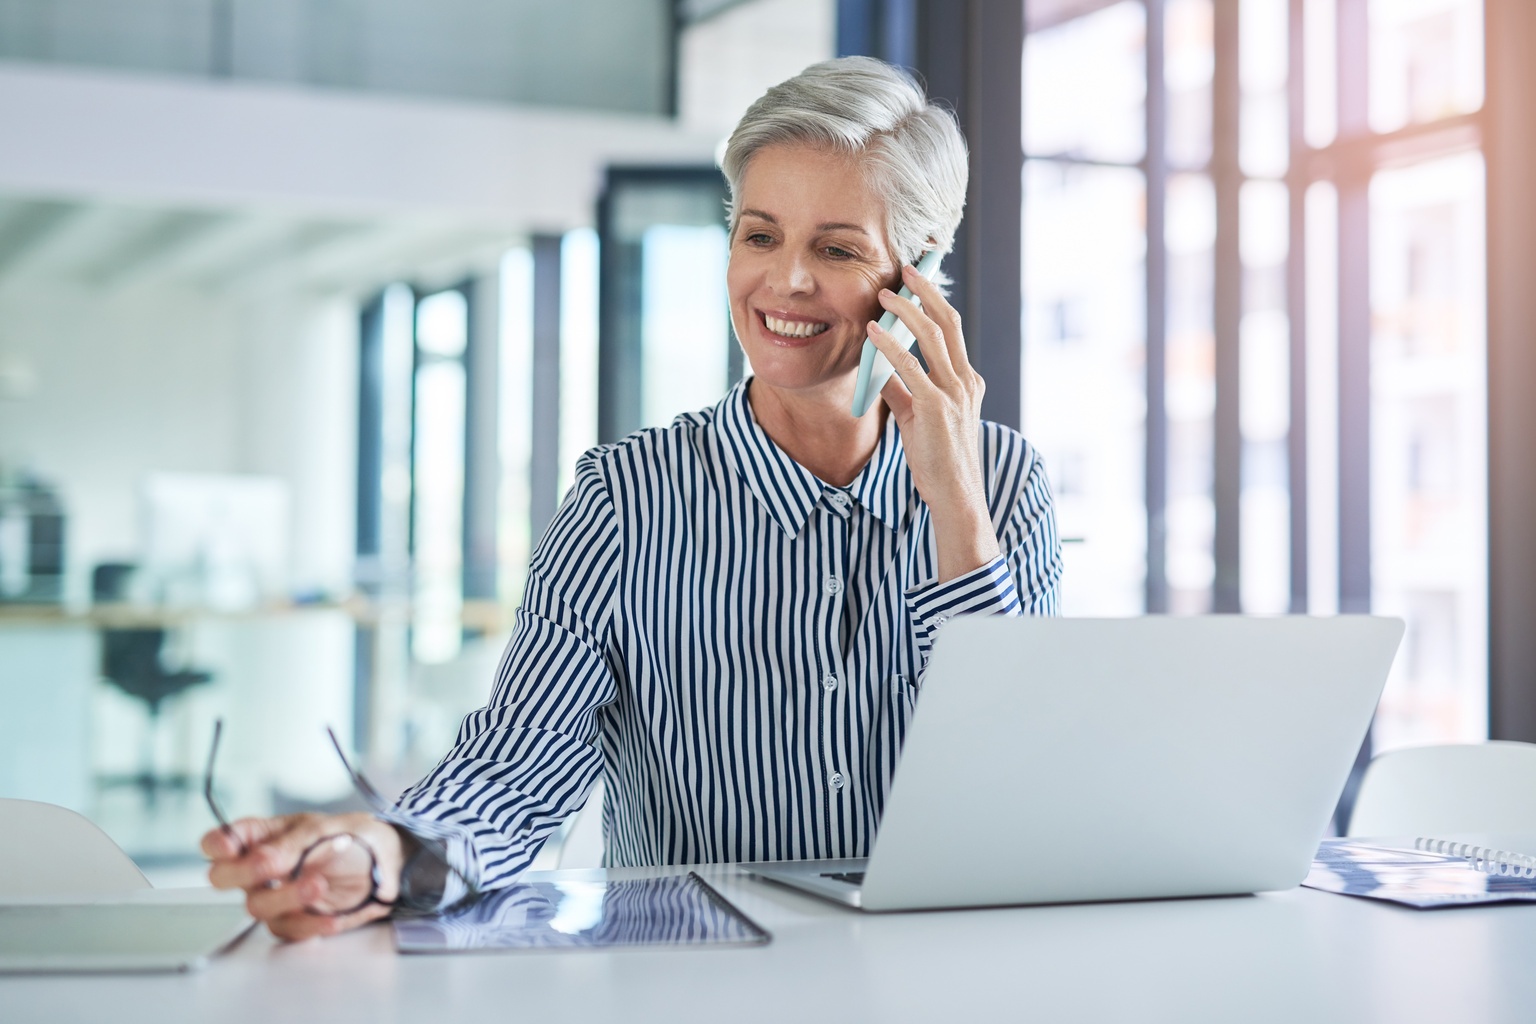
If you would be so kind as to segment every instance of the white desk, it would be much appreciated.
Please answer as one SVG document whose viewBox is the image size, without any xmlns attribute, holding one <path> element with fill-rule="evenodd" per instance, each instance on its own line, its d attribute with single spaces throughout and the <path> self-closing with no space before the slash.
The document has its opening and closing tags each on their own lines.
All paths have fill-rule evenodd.
<svg viewBox="0 0 1536 1024">
<path fill-rule="evenodd" d="M 1454 1024 L 1536 1020 L 1536 907 L 1492 907 L 1423 912 L 1308 890 L 1241 898 L 863 916 L 716 868 L 701 871 L 775 936 L 767 948 L 398 957 L 386 927 L 377 926 L 336 939 L 285 948 L 259 932 L 198 975 L 0 978 L 0 1021 L 70 1021 L 360 1024 L 585 1020 L 619 1022 L 743 1021 L 810 1022 L 1011 1020 L 1137 1022 L 1428 1022 Z"/>
</svg>

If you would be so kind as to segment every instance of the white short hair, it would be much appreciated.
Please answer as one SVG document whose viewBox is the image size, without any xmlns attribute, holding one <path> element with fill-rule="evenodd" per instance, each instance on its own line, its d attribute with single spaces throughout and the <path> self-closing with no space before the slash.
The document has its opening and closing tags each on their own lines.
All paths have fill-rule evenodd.
<svg viewBox="0 0 1536 1024">
<path fill-rule="evenodd" d="M 743 174 L 755 154 L 767 146 L 786 144 L 814 145 L 859 158 L 867 172 L 869 184 L 885 200 L 887 241 L 900 260 L 911 264 L 932 247 L 948 253 L 963 215 L 968 178 L 967 148 L 953 112 L 929 101 L 923 90 L 907 72 L 872 57 L 850 56 L 811 65 L 798 75 L 771 88 L 747 110 L 727 142 L 721 166 L 730 188 L 729 227 L 733 236 L 739 217 L 738 201 Z"/>
</svg>

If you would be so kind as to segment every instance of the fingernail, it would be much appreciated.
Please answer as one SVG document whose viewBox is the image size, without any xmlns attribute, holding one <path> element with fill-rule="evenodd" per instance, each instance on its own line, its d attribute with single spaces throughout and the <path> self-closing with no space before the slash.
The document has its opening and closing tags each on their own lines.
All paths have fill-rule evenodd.
<svg viewBox="0 0 1536 1024">
<path fill-rule="evenodd" d="M 880 291 L 880 297 L 894 297 L 895 293 L 890 289 L 886 288 L 882 288 Z"/>
</svg>

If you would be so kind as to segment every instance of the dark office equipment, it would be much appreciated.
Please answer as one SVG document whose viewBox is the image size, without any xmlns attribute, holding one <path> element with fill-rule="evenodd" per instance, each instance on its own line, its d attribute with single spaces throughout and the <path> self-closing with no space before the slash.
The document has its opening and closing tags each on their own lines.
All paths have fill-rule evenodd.
<svg viewBox="0 0 1536 1024">
<path fill-rule="evenodd" d="M 0 579 L 6 582 L 0 586 L 0 601 L 35 604 L 58 604 L 63 598 L 65 519 L 63 507 L 55 491 L 38 478 L 25 474 L 8 483 L 0 481 L 0 520 L 19 521 L 24 537 L 19 543 L 0 543 Z"/>
<path fill-rule="evenodd" d="M 97 604 L 121 602 L 128 599 L 130 585 L 137 566 L 131 563 L 101 563 L 94 567 L 92 574 L 92 601 Z"/>
</svg>

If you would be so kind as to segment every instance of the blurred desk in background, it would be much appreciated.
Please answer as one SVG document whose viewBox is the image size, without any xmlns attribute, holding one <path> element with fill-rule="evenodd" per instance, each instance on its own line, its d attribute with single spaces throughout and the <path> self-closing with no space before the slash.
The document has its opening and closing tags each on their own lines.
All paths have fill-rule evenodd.
<svg viewBox="0 0 1536 1024">
<path fill-rule="evenodd" d="M 413 613 L 411 603 L 402 601 L 376 601 L 363 598 L 349 598 L 343 600 L 268 604 L 241 610 L 226 610 L 186 607 L 147 606 L 127 603 L 93 605 L 86 608 L 75 608 L 54 604 L 21 604 L 0 602 L 0 627 L 82 625 L 104 628 L 176 628 L 211 620 L 245 620 L 322 611 L 335 611 L 345 614 L 359 624 L 371 625 L 390 620 L 409 621 Z M 465 629 L 491 633 L 501 633 L 510 630 L 516 610 L 500 602 L 484 600 L 464 601 L 459 617 Z"/>
</svg>

